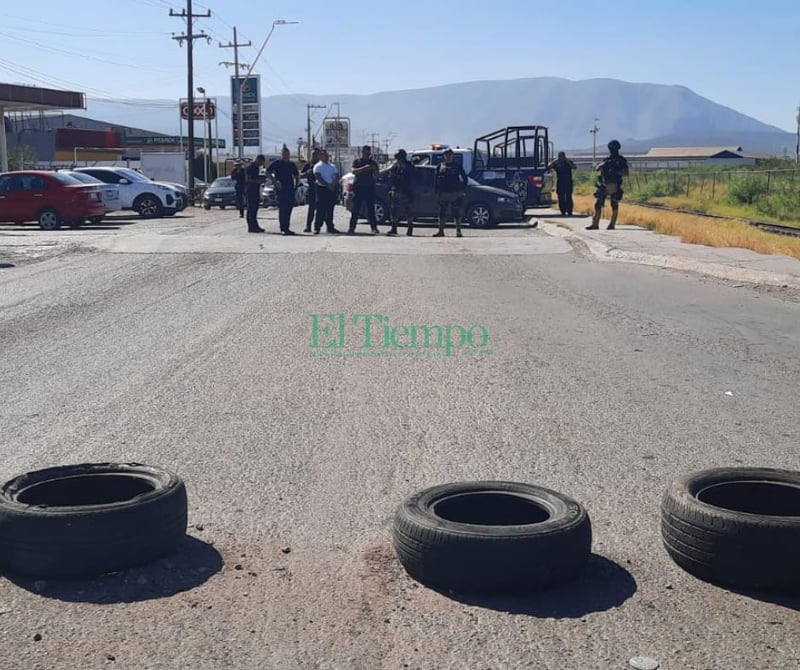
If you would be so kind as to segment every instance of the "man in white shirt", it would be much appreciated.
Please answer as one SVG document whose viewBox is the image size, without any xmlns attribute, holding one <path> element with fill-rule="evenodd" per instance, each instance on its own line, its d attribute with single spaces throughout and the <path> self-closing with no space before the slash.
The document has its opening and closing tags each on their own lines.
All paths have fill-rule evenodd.
<svg viewBox="0 0 800 670">
<path fill-rule="evenodd" d="M 336 197 L 339 181 L 338 169 L 329 162 L 329 153 L 323 150 L 320 155 L 320 161 L 314 166 L 313 171 L 317 185 L 317 207 L 314 234 L 319 234 L 324 221 L 328 234 L 336 234 L 340 232 L 334 227 L 333 218 Z"/>
</svg>

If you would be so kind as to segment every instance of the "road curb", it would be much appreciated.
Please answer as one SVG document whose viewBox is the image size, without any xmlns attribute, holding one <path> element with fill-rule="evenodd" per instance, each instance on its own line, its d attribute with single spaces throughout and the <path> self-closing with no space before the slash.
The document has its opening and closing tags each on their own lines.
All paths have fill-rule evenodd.
<svg viewBox="0 0 800 670">
<path fill-rule="evenodd" d="M 574 231 L 546 221 L 542 221 L 542 230 L 549 235 L 561 238 L 567 241 L 580 242 L 588 249 L 592 256 L 605 261 L 617 261 L 699 273 L 717 278 L 782 287 L 800 288 L 800 276 L 751 269 L 738 266 L 677 256 L 670 256 L 621 250 Z"/>
</svg>

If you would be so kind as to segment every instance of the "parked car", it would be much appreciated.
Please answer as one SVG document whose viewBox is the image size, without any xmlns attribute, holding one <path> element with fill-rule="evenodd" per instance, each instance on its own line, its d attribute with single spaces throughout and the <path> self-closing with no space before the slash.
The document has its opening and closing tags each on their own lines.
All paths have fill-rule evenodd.
<svg viewBox="0 0 800 670">
<path fill-rule="evenodd" d="M 135 170 L 119 167 L 79 167 L 74 170 L 85 173 L 97 178 L 105 183 L 118 185 L 120 194 L 122 209 L 133 210 L 144 218 L 157 218 L 165 215 L 169 216 L 185 208 L 188 203 L 174 186 L 151 180 Z"/>
<path fill-rule="evenodd" d="M 261 188 L 261 205 L 278 207 L 277 194 L 274 185 L 268 177 Z M 306 200 L 308 188 L 307 183 L 303 180 L 297 187 L 295 191 L 295 205 L 301 206 L 306 204 Z"/>
<path fill-rule="evenodd" d="M 23 223 L 29 221 L 37 221 L 42 230 L 57 230 L 65 223 L 77 228 L 84 220 L 105 215 L 105 209 L 101 190 L 95 185 L 84 184 L 73 177 L 59 172 L 31 170 L 4 173 L 0 175 L 0 221 L 4 222 Z"/>
<path fill-rule="evenodd" d="M 204 191 L 203 198 L 203 207 L 207 210 L 217 206 L 224 210 L 226 206 L 236 206 L 236 195 L 234 181 L 229 177 L 220 177 L 212 182 L 211 186 Z"/>
<path fill-rule="evenodd" d="M 261 196 L 260 205 L 266 207 L 276 207 L 278 206 L 276 189 L 271 179 L 266 178 L 261 187 Z"/>
<path fill-rule="evenodd" d="M 464 221 L 475 227 L 491 227 L 503 222 L 516 222 L 526 220 L 524 204 L 516 194 L 502 189 L 482 185 L 469 177 L 464 204 Z M 436 167 L 428 165 L 418 165 L 414 171 L 412 183 L 414 199 L 412 208 L 414 219 L 438 218 L 438 205 L 435 190 L 435 177 Z M 381 175 L 376 182 L 375 219 L 378 224 L 388 221 L 390 202 L 387 179 Z M 348 211 L 352 211 L 353 188 L 354 176 L 351 172 L 343 176 L 344 204 Z M 366 218 L 366 211 L 361 211 L 360 217 Z"/>
<path fill-rule="evenodd" d="M 71 170 L 62 169 L 57 172 L 68 175 L 83 183 L 97 185 L 100 189 L 105 209 L 105 214 L 118 211 L 122 209 L 118 185 L 107 184 L 96 178 L 88 174 Z M 90 219 L 90 223 L 100 223 L 104 217 L 102 216 L 95 216 Z"/>
</svg>

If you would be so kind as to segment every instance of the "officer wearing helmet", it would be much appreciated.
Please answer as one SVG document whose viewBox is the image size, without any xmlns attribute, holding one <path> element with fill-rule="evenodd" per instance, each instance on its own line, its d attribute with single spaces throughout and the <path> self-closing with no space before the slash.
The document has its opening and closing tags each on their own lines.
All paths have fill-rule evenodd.
<svg viewBox="0 0 800 670">
<path fill-rule="evenodd" d="M 612 140 L 608 145 L 609 155 L 602 163 L 595 168 L 599 173 L 595 195 L 596 199 L 594 213 L 591 225 L 587 229 L 598 229 L 601 215 L 606 198 L 610 200 L 612 212 L 611 218 L 607 230 L 613 230 L 617 221 L 620 201 L 623 195 L 622 183 L 624 177 L 629 175 L 627 160 L 620 154 L 621 144 L 616 140 Z"/>
</svg>

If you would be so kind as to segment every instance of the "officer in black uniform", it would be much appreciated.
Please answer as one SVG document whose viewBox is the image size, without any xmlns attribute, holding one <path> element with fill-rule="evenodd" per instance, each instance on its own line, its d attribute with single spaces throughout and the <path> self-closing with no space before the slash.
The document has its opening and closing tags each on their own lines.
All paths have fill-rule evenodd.
<svg viewBox="0 0 800 670">
<path fill-rule="evenodd" d="M 576 168 L 574 162 L 566 158 L 565 152 L 560 151 L 556 160 L 551 162 L 548 168 L 553 170 L 556 174 L 557 180 L 556 188 L 558 199 L 559 209 L 563 217 L 566 215 L 572 216 L 573 212 L 573 177 L 572 173 Z"/>
<path fill-rule="evenodd" d="M 366 207 L 367 217 L 373 233 L 379 233 L 375 219 L 375 178 L 379 172 L 378 164 L 371 158 L 371 149 L 370 145 L 363 145 L 362 150 L 362 156 L 353 162 L 352 171 L 355 176 L 353 184 L 354 197 L 353 197 L 350 223 L 348 233 L 352 235 L 355 231 L 361 208 Z"/>
<path fill-rule="evenodd" d="M 300 172 L 300 176 L 305 179 L 307 183 L 306 202 L 308 206 L 306 221 L 306 226 L 304 232 L 308 233 L 312 232 L 312 224 L 315 218 L 317 197 L 316 194 L 316 179 L 313 171 L 314 167 L 319 160 L 319 149 L 313 149 L 310 161 L 305 164 Z"/>
<path fill-rule="evenodd" d="M 620 202 L 623 196 L 623 191 L 622 187 L 623 177 L 628 176 L 629 172 L 627 160 L 620 153 L 621 145 L 616 139 L 608 143 L 609 155 L 595 170 L 600 173 L 596 185 L 595 198 L 596 196 L 595 209 L 591 225 L 585 229 L 591 230 L 599 228 L 599 223 L 606 196 L 610 199 L 612 213 L 609 225 L 607 226 L 607 230 L 614 230 L 617 220 Z"/>
<path fill-rule="evenodd" d="M 390 213 L 391 219 L 391 228 L 387 235 L 396 235 L 399 222 L 402 217 L 407 223 L 407 236 L 413 236 L 413 215 L 412 206 L 413 202 L 412 179 L 414 168 L 413 164 L 407 160 L 407 152 L 401 148 L 395 155 L 395 163 L 381 173 L 388 176 L 390 188 L 389 193 L 391 201 Z"/>
<path fill-rule="evenodd" d="M 240 213 L 240 218 L 244 217 L 246 202 L 245 192 L 246 178 L 245 170 L 241 161 L 237 161 L 234 166 L 234 168 L 230 175 L 233 182 L 234 181 L 236 205 Z"/>
<path fill-rule="evenodd" d="M 296 191 L 299 174 L 296 164 L 290 160 L 290 151 L 285 144 L 281 152 L 281 158 L 271 163 L 267 171 L 275 186 L 279 209 L 279 222 L 280 230 L 283 235 L 296 235 L 290 228 L 291 214 L 295 203 Z"/>
<path fill-rule="evenodd" d="M 462 237 L 461 226 L 463 204 L 468 183 L 468 178 L 463 168 L 454 161 L 454 151 L 449 148 L 444 151 L 444 162 L 437 167 L 435 178 L 435 191 L 439 202 L 438 214 L 439 230 L 432 237 L 444 237 L 444 226 L 448 211 L 455 221 L 457 233 L 457 237 Z"/>
<path fill-rule="evenodd" d="M 245 169 L 246 181 L 247 216 L 248 232 L 255 233 L 263 233 L 266 231 L 258 225 L 257 217 L 260 201 L 260 194 L 263 178 L 261 175 L 261 168 L 266 164 L 265 155 L 259 154 L 254 161 Z"/>
</svg>

